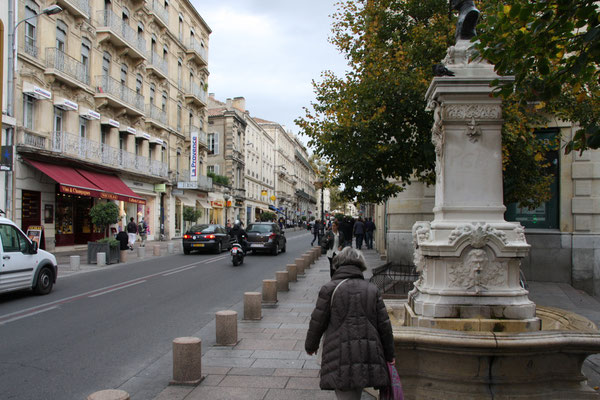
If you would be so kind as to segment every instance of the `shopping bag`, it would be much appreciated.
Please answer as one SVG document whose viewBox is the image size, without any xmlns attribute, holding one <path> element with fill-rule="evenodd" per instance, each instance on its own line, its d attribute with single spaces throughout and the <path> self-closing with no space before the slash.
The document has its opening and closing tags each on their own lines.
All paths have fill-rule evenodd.
<svg viewBox="0 0 600 400">
<path fill-rule="evenodd" d="M 403 392 L 401 383 L 400 378 L 394 364 L 388 362 L 387 365 L 388 371 L 390 378 L 390 385 L 385 388 L 380 390 L 380 400 L 404 400 Z"/>
</svg>

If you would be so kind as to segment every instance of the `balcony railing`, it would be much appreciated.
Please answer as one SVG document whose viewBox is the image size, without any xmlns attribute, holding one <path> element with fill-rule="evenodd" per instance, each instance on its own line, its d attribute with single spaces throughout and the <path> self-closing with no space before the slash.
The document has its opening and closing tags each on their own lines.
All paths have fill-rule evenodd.
<svg viewBox="0 0 600 400">
<path fill-rule="evenodd" d="M 161 124 L 166 126 L 167 124 L 167 113 L 160 108 L 152 104 L 147 104 L 146 107 L 147 118 L 160 122 Z"/>
<path fill-rule="evenodd" d="M 99 28 L 105 27 L 111 30 L 115 34 L 119 36 L 127 43 L 141 53 L 145 55 L 146 53 L 146 40 L 141 36 L 121 18 L 120 18 L 110 10 L 101 10 L 97 12 L 97 21 L 99 25 Z"/>
<path fill-rule="evenodd" d="M 70 11 L 89 19 L 91 9 L 90 7 L 89 0 L 57 0 L 57 3 L 65 8 L 65 7 Z"/>
<path fill-rule="evenodd" d="M 201 175 L 197 177 L 197 181 L 192 183 L 190 179 L 190 174 L 189 170 L 180 170 L 178 174 L 176 172 L 176 179 L 178 183 L 181 182 L 181 184 L 177 187 L 184 189 L 198 189 L 202 190 L 209 191 L 213 189 L 213 183 L 212 178 L 205 176 Z"/>
<path fill-rule="evenodd" d="M 121 84 L 122 83 L 113 78 L 105 75 L 95 77 L 98 93 L 112 95 L 128 105 L 136 109 L 142 113 L 144 112 L 144 97 L 133 90 Z"/>
<path fill-rule="evenodd" d="M 191 50 L 196 52 L 202 59 L 206 64 L 208 61 L 208 53 L 205 47 L 199 42 L 195 39 L 191 38 L 188 43 L 188 48 Z"/>
<path fill-rule="evenodd" d="M 52 132 L 47 136 L 43 136 L 30 133 L 24 132 L 20 143 L 26 146 L 48 151 L 59 154 L 63 156 L 69 156 L 96 163 L 132 171 L 148 175 L 149 174 L 167 178 L 168 168 L 166 164 L 159 161 L 151 161 L 146 157 L 136 155 L 123 150 L 112 147 L 106 144 L 99 143 L 72 133 L 64 132 Z"/>
<path fill-rule="evenodd" d="M 166 60 L 154 52 L 152 52 L 151 55 L 151 61 L 150 59 L 151 64 L 155 67 L 166 77 L 168 76 L 168 64 Z"/>
<path fill-rule="evenodd" d="M 88 72 L 86 66 L 81 62 L 66 54 L 62 51 L 56 48 L 46 48 L 46 64 L 48 68 L 52 68 L 65 74 L 83 84 L 88 85 L 90 82 Z"/>
<path fill-rule="evenodd" d="M 191 133 L 193 132 L 197 132 L 198 134 L 200 144 L 206 147 L 207 145 L 207 134 L 198 127 L 192 126 L 188 126 L 185 128 L 185 132 L 187 139 L 191 138 Z"/>
<path fill-rule="evenodd" d="M 196 83 L 192 81 L 189 86 L 186 94 L 190 94 L 201 101 L 202 103 L 206 104 L 207 100 L 207 96 L 205 91 Z"/>
<path fill-rule="evenodd" d="M 34 40 L 29 40 L 25 39 L 23 46 L 23 52 L 35 58 L 39 57 L 38 56 L 38 51 L 37 42 Z"/>
<path fill-rule="evenodd" d="M 162 21 L 165 26 L 168 26 L 169 20 L 169 14 L 167 9 L 156 0 L 152 0 L 151 7 L 153 13 L 157 15 L 160 20 Z"/>
</svg>

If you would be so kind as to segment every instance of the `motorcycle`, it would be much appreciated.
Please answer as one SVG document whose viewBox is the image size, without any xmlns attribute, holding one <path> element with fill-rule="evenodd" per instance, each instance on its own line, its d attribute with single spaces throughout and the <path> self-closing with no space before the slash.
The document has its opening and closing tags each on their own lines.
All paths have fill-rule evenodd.
<svg viewBox="0 0 600 400">
<path fill-rule="evenodd" d="M 238 243 L 237 239 L 232 245 L 230 252 L 232 258 L 232 262 L 234 266 L 237 266 L 243 264 L 246 253 L 245 249 L 244 249 L 242 244 Z"/>
</svg>

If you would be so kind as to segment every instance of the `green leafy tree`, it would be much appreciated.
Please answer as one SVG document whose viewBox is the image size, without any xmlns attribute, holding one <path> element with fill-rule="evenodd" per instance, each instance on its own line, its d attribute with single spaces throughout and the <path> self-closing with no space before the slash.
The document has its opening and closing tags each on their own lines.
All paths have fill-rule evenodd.
<svg viewBox="0 0 600 400">
<path fill-rule="evenodd" d="M 339 186 L 341 199 L 363 202 L 380 202 L 398 193 L 415 179 L 430 185 L 435 182 L 435 155 L 431 140 L 432 114 L 426 111 L 425 94 L 433 77 L 432 66 L 444 58 L 447 48 L 454 43 L 455 18 L 448 18 L 448 0 L 346 0 L 339 3 L 339 10 L 334 15 L 331 41 L 348 59 L 349 71 L 341 78 L 329 71 L 323 72 L 320 82 L 313 82 L 316 100 L 296 122 L 310 139 L 309 144 L 319 157 L 326 160 L 331 170 L 332 185 Z M 518 98 L 504 99 L 506 127 L 503 131 L 503 163 L 505 179 L 505 202 L 519 201 L 530 206 L 535 206 L 548 198 L 550 179 L 544 162 L 546 149 L 543 142 L 535 138 L 532 127 L 539 123 L 537 109 Z M 482 3 L 498 3 L 491 0 L 486 0 Z"/>
<path fill-rule="evenodd" d="M 537 110 L 562 119 L 578 123 L 581 127 L 566 147 L 566 151 L 600 148 L 600 68 L 600 9 L 595 0 L 549 0 L 543 1 L 511 0 L 502 2 L 485 1 L 482 5 L 483 15 L 477 47 L 483 57 L 493 63 L 498 73 L 502 75 L 515 75 L 515 80 L 499 86 L 499 93 L 506 97 L 516 95 L 521 102 L 535 101 Z"/>
<path fill-rule="evenodd" d="M 276 218 L 276 216 L 275 214 L 271 212 L 266 211 L 260 214 L 260 220 L 263 222 L 269 222 L 273 221 L 274 218 Z"/>
<path fill-rule="evenodd" d="M 183 209 L 183 217 L 184 221 L 191 223 L 195 223 L 198 219 L 202 217 L 202 211 L 193 207 L 188 206 L 184 206 Z"/>
<path fill-rule="evenodd" d="M 102 203 L 98 203 L 90 209 L 90 217 L 93 224 L 101 228 L 104 233 L 104 237 L 108 237 L 108 229 L 109 225 L 117 223 L 119 219 L 119 210 L 116 204 L 112 202 L 106 202 Z"/>
</svg>

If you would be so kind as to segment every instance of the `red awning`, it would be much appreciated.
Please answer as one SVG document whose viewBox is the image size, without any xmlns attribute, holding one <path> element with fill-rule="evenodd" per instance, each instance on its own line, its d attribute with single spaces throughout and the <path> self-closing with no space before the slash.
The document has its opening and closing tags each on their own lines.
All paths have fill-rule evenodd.
<svg viewBox="0 0 600 400">
<path fill-rule="evenodd" d="M 114 197 L 106 196 L 104 197 L 138 204 L 144 204 L 147 202 L 131 190 L 121 179 L 114 175 L 101 173 L 99 172 L 77 169 L 77 171 L 88 180 L 92 182 L 106 192 L 107 195 L 114 195 Z"/>
<path fill-rule="evenodd" d="M 27 162 L 40 171 L 58 183 L 61 192 L 92 197 L 101 197 L 102 189 L 77 172 L 74 168 L 66 166 L 45 163 L 26 159 Z"/>
</svg>

